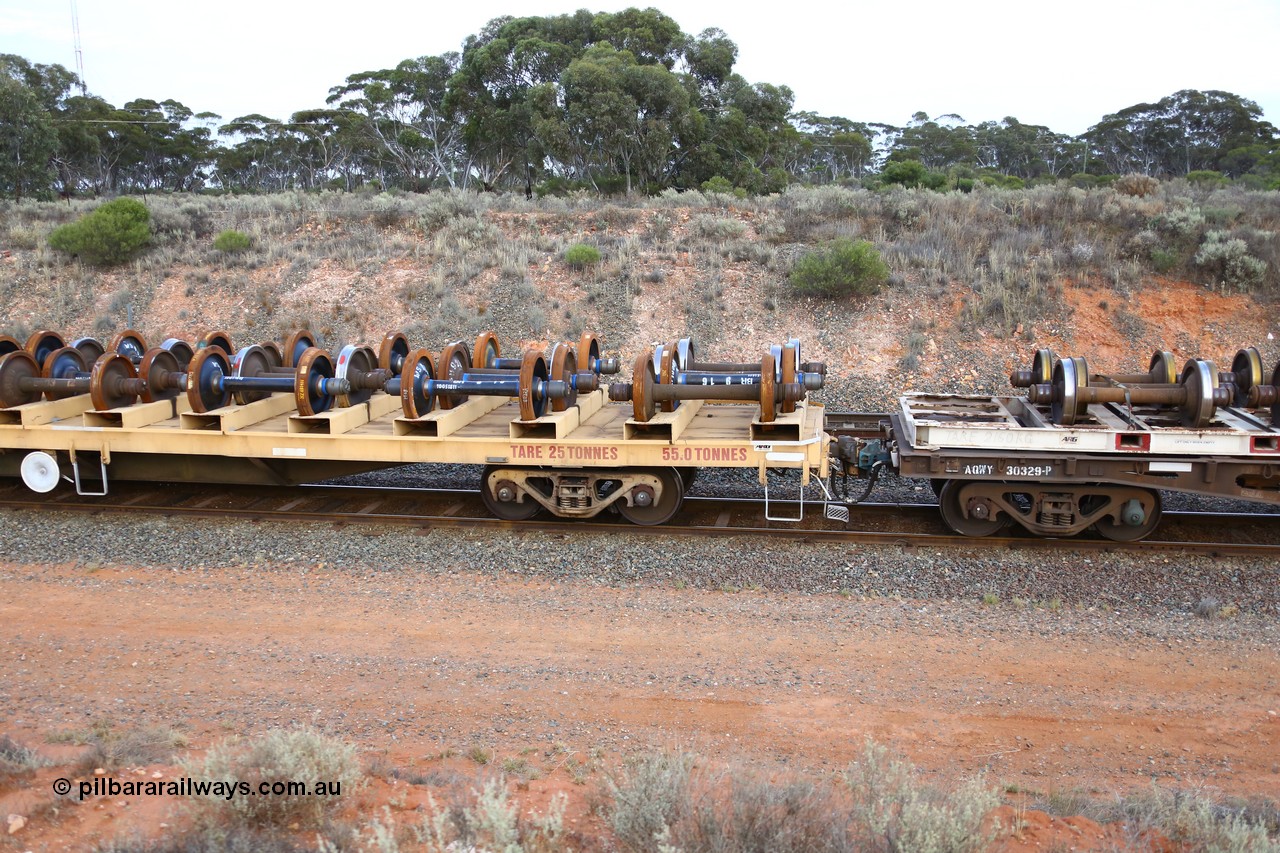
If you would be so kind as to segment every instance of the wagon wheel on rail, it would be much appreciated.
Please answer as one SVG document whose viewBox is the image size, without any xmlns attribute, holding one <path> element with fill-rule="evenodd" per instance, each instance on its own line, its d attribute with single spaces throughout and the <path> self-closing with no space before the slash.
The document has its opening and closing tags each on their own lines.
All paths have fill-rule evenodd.
<svg viewBox="0 0 1280 853">
<path fill-rule="evenodd" d="M 955 533 L 973 537 L 983 537 L 993 535 L 1007 526 L 1010 520 L 1006 515 L 997 513 L 987 500 L 981 497 L 964 498 L 961 491 L 973 481 L 949 480 L 942 487 L 939 494 L 939 506 L 944 523 Z"/>
<path fill-rule="evenodd" d="M 661 485 L 661 495 L 656 495 L 646 486 L 633 487 L 632 503 L 628 503 L 625 498 L 616 502 L 620 514 L 627 520 L 637 525 L 650 526 L 663 524 L 677 512 L 682 504 L 684 496 L 684 487 L 683 478 L 677 468 L 645 468 L 638 472 L 658 477 Z M 639 489 L 647 493 L 650 502 L 645 506 L 636 500 L 643 501 L 643 496 L 635 494 Z"/>
<path fill-rule="evenodd" d="M 486 507 L 493 516 L 499 519 L 517 521 L 532 518 L 542 507 L 537 501 L 526 495 L 520 501 L 520 491 L 513 481 L 504 477 L 502 466 L 486 466 L 483 471 L 481 481 L 481 496 Z"/>
<path fill-rule="evenodd" d="M 1140 523 L 1132 524 L 1107 517 L 1100 519 L 1094 523 L 1093 528 L 1100 536 L 1109 540 L 1123 542 L 1131 542 L 1141 540 L 1150 534 L 1160 523 L 1162 512 L 1159 492 L 1144 489 L 1144 494 L 1141 499 L 1135 498 L 1128 501 L 1122 509 L 1122 513 L 1141 510 L 1141 521 L 1136 515 L 1134 520 Z M 1139 504 L 1136 508 L 1130 506 L 1135 501 Z"/>
</svg>

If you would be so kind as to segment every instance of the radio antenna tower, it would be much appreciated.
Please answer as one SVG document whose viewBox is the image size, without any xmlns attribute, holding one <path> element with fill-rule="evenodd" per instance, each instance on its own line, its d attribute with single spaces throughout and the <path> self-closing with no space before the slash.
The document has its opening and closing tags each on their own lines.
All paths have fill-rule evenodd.
<svg viewBox="0 0 1280 853">
<path fill-rule="evenodd" d="M 79 87 L 83 96 L 87 94 L 84 71 L 77 3 L 76 0 L 70 0 L 70 6 L 71 10 L 76 71 L 79 81 Z"/>
</svg>

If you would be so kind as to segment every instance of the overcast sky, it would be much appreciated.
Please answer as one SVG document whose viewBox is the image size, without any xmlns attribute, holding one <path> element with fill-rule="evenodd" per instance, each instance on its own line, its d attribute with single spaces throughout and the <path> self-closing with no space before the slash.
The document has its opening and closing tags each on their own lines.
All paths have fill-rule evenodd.
<svg viewBox="0 0 1280 853">
<path fill-rule="evenodd" d="M 328 90 L 353 73 L 390 67 L 404 59 L 459 49 L 464 38 L 498 15 L 555 15 L 586 7 L 596 12 L 655 4 L 692 35 L 710 26 L 722 28 L 739 47 L 738 71 L 750 81 L 790 85 L 797 110 L 903 125 L 919 110 L 934 116 L 955 112 L 969 124 L 1011 116 L 1075 136 L 1107 114 L 1184 89 L 1223 89 L 1257 102 L 1270 122 L 1280 125 L 1280 0 L 1076 0 L 1064 3 L 1024 0 L 919 0 L 911 3 L 794 0 L 767 4 L 724 0 L 681 0 L 677 3 L 487 0 L 441 3 L 418 0 L 357 0 L 353 2 L 247 0 L 189 3 L 178 0 L 76 0 L 85 78 L 90 91 L 117 106 L 135 98 L 176 99 L 196 112 L 213 111 L 227 120 L 253 112 L 284 120 L 295 111 L 323 106 Z M 71 0 L 0 0 L 0 52 L 76 69 Z"/>
</svg>

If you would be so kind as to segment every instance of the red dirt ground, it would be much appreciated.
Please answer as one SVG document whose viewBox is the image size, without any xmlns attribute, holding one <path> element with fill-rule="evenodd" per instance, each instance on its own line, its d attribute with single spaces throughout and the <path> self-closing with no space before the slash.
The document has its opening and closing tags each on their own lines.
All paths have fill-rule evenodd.
<svg viewBox="0 0 1280 853">
<path fill-rule="evenodd" d="M 570 796 L 569 824 L 587 840 L 602 830 L 587 808 L 593 789 L 629 754 L 674 746 L 729 764 L 827 777 L 855 760 L 868 736 L 902 751 L 938 782 L 982 772 L 993 787 L 1042 795 L 1060 790 L 1102 796 L 1145 790 L 1154 777 L 1165 787 L 1204 787 L 1229 796 L 1280 792 L 1280 666 L 1271 619 L 1241 616 L 1236 640 L 1160 631 L 1160 622 L 1186 617 L 1055 612 L 1007 613 L 966 602 L 916 602 L 666 588 L 628 589 L 478 577 L 247 567 L 202 571 L 0 565 L 0 648 L 4 649 L 0 730 L 60 762 L 0 790 L 0 818 L 21 814 L 27 825 L 0 839 L 0 850 L 63 850 L 134 832 L 154 837 L 183 822 L 176 798 L 102 798 L 82 803 L 52 797 L 49 783 L 71 773 L 75 747 L 46 745 L 48 737 L 106 719 L 115 726 L 166 725 L 187 733 L 193 754 L 228 736 L 305 723 L 356 743 L 372 762 L 470 789 L 481 775 L 524 762 L 537 770 L 508 773 L 522 806 L 542 808 L 555 790 Z M 1118 828 L 1005 809 L 1001 850 L 1113 850 L 1124 836 Z M 432 787 L 385 778 L 344 802 L 346 815 L 371 815 L 386 803 L 411 823 Z M 121 768 L 119 778 L 173 777 L 173 764 Z M 486 768 L 472 758 L 477 747 L 493 755 Z"/>
</svg>

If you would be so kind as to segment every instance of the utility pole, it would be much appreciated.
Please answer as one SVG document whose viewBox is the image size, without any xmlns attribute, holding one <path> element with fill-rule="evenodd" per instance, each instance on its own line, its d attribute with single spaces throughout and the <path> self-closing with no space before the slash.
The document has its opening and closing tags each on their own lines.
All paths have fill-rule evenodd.
<svg viewBox="0 0 1280 853">
<path fill-rule="evenodd" d="M 77 3 L 76 0 L 70 0 L 76 72 L 79 79 L 79 86 L 82 95 L 87 95 L 87 90 L 84 71 Z"/>
</svg>

